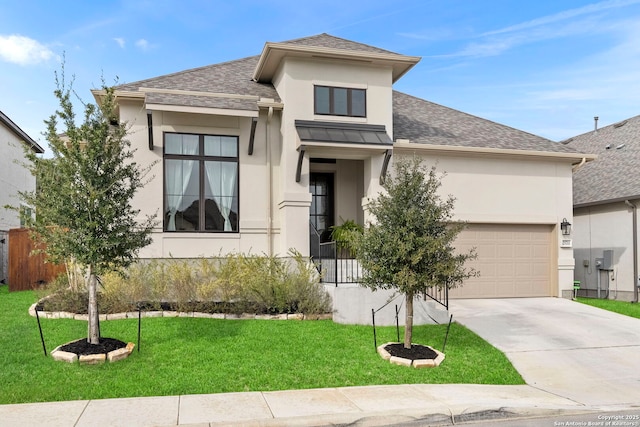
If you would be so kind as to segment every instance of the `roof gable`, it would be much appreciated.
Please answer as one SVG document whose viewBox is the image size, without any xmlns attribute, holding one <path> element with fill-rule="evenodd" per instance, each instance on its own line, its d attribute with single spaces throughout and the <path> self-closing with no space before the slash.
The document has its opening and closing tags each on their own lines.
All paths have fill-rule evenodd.
<svg viewBox="0 0 640 427">
<path fill-rule="evenodd" d="M 44 153 L 44 149 L 37 143 L 25 132 L 18 126 L 7 116 L 0 110 L 0 123 L 4 124 L 4 125 L 24 143 L 28 144 L 33 151 L 40 154 Z"/>
<path fill-rule="evenodd" d="M 253 80 L 263 82 L 271 82 L 283 60 L 287 57 L 294 57 L 313 60 L 319 59 L 345 61 L 356 61 L 362 65 L 373 66 L 382 66 L 390 69 L 393 82 L 397 81 L 416 64 L 420 61 L 420 57 L 408 56 L 367 45 L 343 39 L 323 33 L 319 35 L 278 43 L 266 42 L 253 75 Z"/>
<path fill-rule="evenodd" d="M 584 165 L 574 173 L 574 206 L 597 204 L 620 200 L 640 198 L 640 115 L 622 121 L 618 123 L 576 136 L 565 141 L 567 147 L 596 154 L 598 158 L 594 161 Z"/>
</svg>

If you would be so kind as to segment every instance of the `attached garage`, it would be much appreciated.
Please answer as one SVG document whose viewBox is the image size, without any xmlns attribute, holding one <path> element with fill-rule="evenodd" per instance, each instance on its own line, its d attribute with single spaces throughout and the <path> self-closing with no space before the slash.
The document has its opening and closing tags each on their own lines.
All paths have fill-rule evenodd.
<svg viewBox="0 0 640 427">
<path fill-rule="evenodd" d="M 553 227 L 549 225 L 537 225 L 472 224 L 461 233 L 456 243 L 457 247 L 464 251 L 475 246 L 478 258 L 468 264 L 480 271 L 480 276 L 467 280 L 463 286 L 450 292 L 450 298 L 496 298 L 519 297 L 544 297 L 557 295 L 557 287 L 554 283 L 554 274 L 557 269 L 553 248 Z"/>
</svg>

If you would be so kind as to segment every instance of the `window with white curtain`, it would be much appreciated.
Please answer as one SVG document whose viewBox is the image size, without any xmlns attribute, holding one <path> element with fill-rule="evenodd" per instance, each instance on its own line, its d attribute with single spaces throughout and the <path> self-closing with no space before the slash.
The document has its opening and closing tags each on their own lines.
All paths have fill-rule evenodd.
<svg viewBox="0 0 640 427">
<path fill-rule="evenodd" d="M 237 232 L 239 219 L 238 180 L 238 136 L 204 135 L 176 133 L 164 133 L 164 232 Z"/>
</svg>

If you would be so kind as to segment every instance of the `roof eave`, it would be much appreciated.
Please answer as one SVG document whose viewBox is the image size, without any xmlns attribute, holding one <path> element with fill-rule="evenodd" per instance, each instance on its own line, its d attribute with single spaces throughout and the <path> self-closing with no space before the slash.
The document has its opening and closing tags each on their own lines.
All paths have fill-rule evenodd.
<svg viewBox="0 0 640 427">
<path fill-rule="evenodd" d="M 544 151 L 509 149 L 482 147 L 449 146 L 441 145 L 412 143 L 405 140 L 396 140 L 393 146 L 394 150 L 407 151 L 426 151 L 449 155 L 490 155 L 504 157 L 535 158 L 542 159 L 557 160 L 569 162 L 576 164 L 593 161 L 596 157 L 595 155 L 579 153 L 568 153 Z"/>
<path fill-rule="evenodd" d="M 44 153 L 44 149 L 6 115 L 0 111 L 0 122 L 4 123 L 17 137 L 22 139 L 23 142 L 28 144 L 33 151 L 39 154 Z"/>
<path fill-rule="evenodd" d="M 140 99 L 144 100 L 146 96 L 145 92 L 141 91 L 133 91 L 115 90 L 114 94 L 117 99 L 133 99 L 140 100 Z M 106 91 L 103 89 L 92 89 L 91 91 L 94 98 L 98 104 L 101 104 L 102 98 L 106 95 Z"/>
<path fill-rule="evenodd" d="M 624 202 L 628 200 L 629 201 L 640 200 L 640 194 L 635 195 L 625 196 L 614 198 L 588 202 L 576 203 L 573 206 L 574 209 L 579 208 L 583 208 L 601 205 Z"/>
<path fill-rule="evenodd" d="M 367 52 L 321 47 L 313 46 L 293 45 L 286 43 L 278 43 L 266 42 L 253 75 L 253 79 L 258 82 L 271 82 L 278 65 L 285 56 L 346 60 L 375 65 L 386 65 L 391 67 L 393 71 L 393 82 L 395 82 L 405 74 L 422 59 L 420 57 L 408 56 L 390 53 Z"/>
</svg>

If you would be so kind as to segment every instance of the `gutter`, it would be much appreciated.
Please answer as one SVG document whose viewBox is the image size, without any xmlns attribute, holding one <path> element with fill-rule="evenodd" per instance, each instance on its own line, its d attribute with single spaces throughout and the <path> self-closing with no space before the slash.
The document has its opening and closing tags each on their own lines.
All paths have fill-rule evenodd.
<svg viewBox="0 0 640 427">
<path fill-rule="evenodd" d="M 274 251 L 273 244 L 273 182 L 272 159 L 272 144 L 270 135 L 272 123 L 271 122 L 275 110 L 283 111 L 284 103 L 274 101 L 273 99 L 261 98 L 257 103 L 258 109 L 267 109 L 267 114 L 265 126 L 266 133 L 265 138 L 266 155 L 267 171 L 268 175 L 267 180 L 267 197 L 268 201 L 267 214 L 267 229 L 268 251 L 268 256 L 271 257 Z"/>
<path fill-rule="evenodd" d="M 268 196 L 267 223 L 268 255 L 270 258 L 273 254 L 273 234 L 272 225 L 273 195 L 272 193 L 273 177 L 271 159 L 271 140 L 270 135 L 271 121 L 274 109 L 271 105 L 268 108 L 266 123 L 266 149 L 268 178 L 267 183 L 268 187 L 267 192 Z"/>
<path fill-rule="evenodd" d="M 438 154 L 465 156 L 471 155 L 480 156 L 506 157 L 528 159 L 556 160 L 570 162 L 574 165 L 589 162 L 594 160 L 598 157 L 590 154 L 559 152 L 539 151 L 516 149 L 464 146 L 449 146 L 432 144 L 412 143 L 405 140 L 398 139 L 393 143 L 393 148 L 403 152 L 430 152 Z"/>
<path fill-rule="evenodd" d="M 634 291 L 634 296 L 633 303 L 638 303 L 638 262 L 638 240 L 637 217 L 637 207 L 633 202 L 632 204 L 629 200 L 625 200 L 625 204 L 627 204 L 632 210 L 632 217 L 633 225 L 632 223 L 633 243 L 633 267 L 634 275 L 633 279 Z"/>
</svg>

